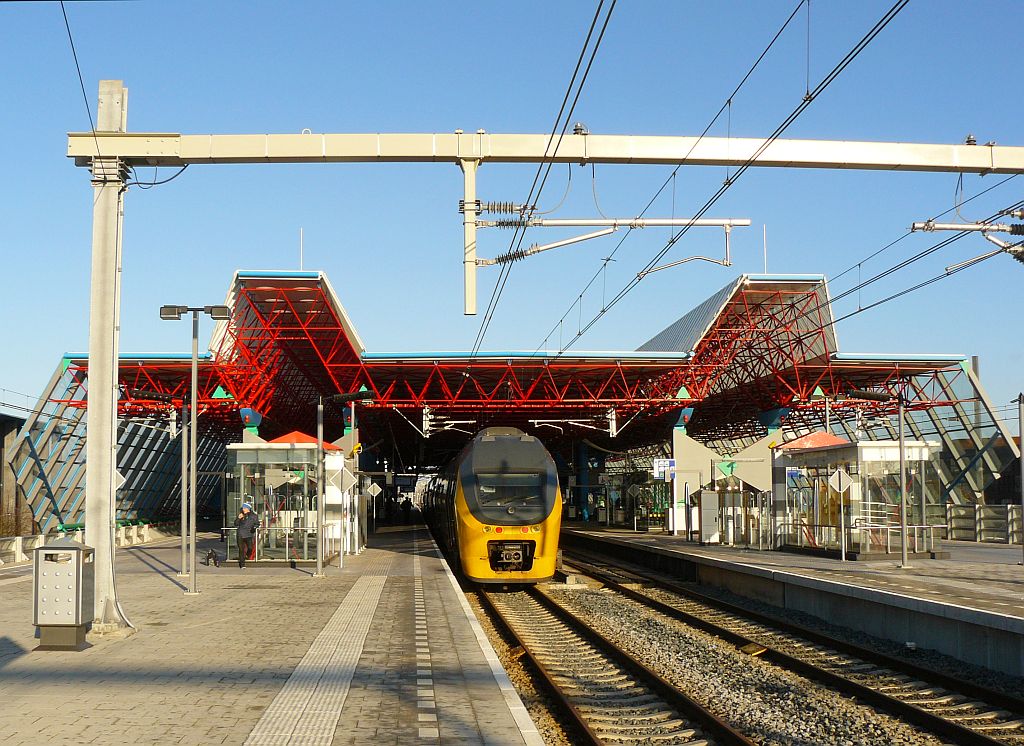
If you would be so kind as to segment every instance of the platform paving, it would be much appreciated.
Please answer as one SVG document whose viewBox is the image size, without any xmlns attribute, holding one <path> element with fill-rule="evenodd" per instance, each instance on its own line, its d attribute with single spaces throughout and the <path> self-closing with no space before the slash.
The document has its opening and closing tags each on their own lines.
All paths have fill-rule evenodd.
<svg viewBox="0 0 1024 746">
<path fill-rule="evenodd" d="M 32 652 L 37 644 L 31 624 L 31 578 L 27 569 L 0 572 L 0 743 L 189 744 L 231 743 L 390 744 L 427 743 L 504 744 L 540 743 L 539 736 L 423 527 L 382 530 L 359 557 L 345 557 L 343 570 L 333 565 L 323 580 L 311 577 L 311 568 L 199 566 L 199 596 L 187 596 L 175 573 L 180 551 L 176 542 L 121 549 L 117 561 L 119 595 L 138 633 L 121 640 L 100 639 L 81 652 Z M 223 546 L 211 535 L 200 543 L 200 553 Z"/>
<path fill-rule="evenodd" d="M 637 532 L 577 525 L 572 530 L 604 534 L 638 543 L 675 550 L 689 555 L 751 567 L 784 572 L 805 577 L 822 579 L 853 586 L 890 592 L 900 596 L 959 606 L 1024 619 L 1024 567 L 1018 565 L 1022 556 L 1021 547 L 967 542 L 942 542 L 941 550 L 950 554 L 950 559 L 914 559 L 908 568 L 901 568 L 897 560 L 843 562 L 839 560 L 779 551 L 762 551 L 740 547 L 701 545 L 661 532 Z"/>
</svg>

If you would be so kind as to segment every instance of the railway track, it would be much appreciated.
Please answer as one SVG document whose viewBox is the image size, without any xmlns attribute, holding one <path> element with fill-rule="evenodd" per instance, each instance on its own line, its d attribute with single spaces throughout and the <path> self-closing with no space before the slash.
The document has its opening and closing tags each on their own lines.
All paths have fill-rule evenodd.
<svg viewBox="0 0 1024 746">
<path fill-rule="evenodd" d="M 650 609 L 733 643 L 740 649 L 807 678 L 812 679 L 924 729 L 945 740 L 960 744 L 1005 744 L 1024 746 L 1024 701 L 1008 695 L 795 625 L 715 599 L 638 569 L 627 568 L 573 550 L 566 553 L 568 563 L 582 573 Z"/>
<path fill-rule="evenodd" d="M 577 728 L 581 739 L 590 744 L 688 744 L 692 746 L 741 744 L 748 745 L 754 743 L 705 709 L 683 692 L 638 661 L 541 591 L 531 587 L 526 591 L 504 592 L 478 591 L 481 602 L 505 633 L 511 637 L 537 670 L 542 682 Z"/>
</svg>

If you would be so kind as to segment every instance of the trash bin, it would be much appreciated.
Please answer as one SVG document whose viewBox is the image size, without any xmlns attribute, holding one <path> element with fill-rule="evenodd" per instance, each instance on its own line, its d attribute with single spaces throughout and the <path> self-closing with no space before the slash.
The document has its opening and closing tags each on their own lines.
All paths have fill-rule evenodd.
<svg viewBox="0 0 1024 746">
<path fill-rule="evenodd" d="M 33 624 L 39 628 L 41 647 L 78 649 L 84 643 L 86 633 L 91 625 L 93 612 L 94 572 L 94 549 L 69 538 L 62 538 L 36 548 L 33 554 L 34 595 L 33 600 Z"/>
</svg>

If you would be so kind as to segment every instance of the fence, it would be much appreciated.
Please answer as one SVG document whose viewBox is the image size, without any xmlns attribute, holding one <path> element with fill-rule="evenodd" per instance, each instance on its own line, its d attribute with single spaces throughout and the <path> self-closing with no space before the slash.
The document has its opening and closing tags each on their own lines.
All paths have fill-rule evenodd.
<svg viewBox="0 0 1024 746">
<path fill-rule="evenodd" d="M 887 523 L 870 523 L 863 519 L 857 519 L 846 527 L 846 551 L 864 553 L 893 553 L 901 551 L 902 530 L 899 524 Z M 832 524 L 812 524 L 799 520 L 791 522 L 786 521 L 779 524 L 777 535 L 778 546 L 787 546 L 804 548 L 837 550 L 841 547 L 839 526 Z M 939 524 L 917 525 L 912 524 L 907 526 L 908 550 L 912 552 L 935 551 L 937 540 L 943 536 L 948 526 Z"/>
<path fill-rule="evenodd" d="M 255 562 L 264 561 L 316 561 L 318 534 L 316 526 L 296 526 L 291 528 L 273 527 L 257 529 L 253 544 L 254 555 L 250 558 Z M 343 521 L 325 521 L 324 528 L 325 561 L 329 561 L 340 554 L 347 544 L 342 535 Z M 238 547 L 237 528 L 227 527 L 223 529 L 226 539 L 226 555 L 229 560 L 237 560 L 239 551 Z"/>
<path fill-rule="evenodd" d="M 976 542 L 1015 544 L 1021 543 L 1024 532 L 1024 524 L 1020 505 L 978 505 L 946 505 L 949 539 Z"/>
<path fill-rule="evenodd" d="M 0 567 L 29 563 L 32 559 L 32 553 L 35 548 L 55 539 L 66 537 L 80 542 L 84 541 L 84 529 L 79 529 L 65 532 L 54 532 L 47 534 L 7 537 L 0 537 Z M 179 535 L 179 523 L 160 523 L 158 524 L 122 525 L 117 527 L 115 533 L 115 544 L 119 547 L 148 543 Z"/>
</svg>

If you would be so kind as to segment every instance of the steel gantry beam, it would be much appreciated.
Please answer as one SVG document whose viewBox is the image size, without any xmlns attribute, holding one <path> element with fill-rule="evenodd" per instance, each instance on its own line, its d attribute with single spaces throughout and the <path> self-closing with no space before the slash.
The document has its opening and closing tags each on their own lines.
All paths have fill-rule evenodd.
<svg viewBox="0 0 1024 746">
<path fill-rule="evenodd" d="M 285 163 L 364 163 L 435 162 L 457 164 L 464 174 L 463 207 L 465 298 L 464 314 L 476 314 L 477 230 L 478 225 L 477 170 L 483 163 L 589 163 L 643 165 L 752 166 L 974 173 L 1024 173 L 1024 147 L 988 145 L 903 143 L 776 139 L 762 150 L 766 140 L 758 138 L 576 134 L 563 137 L 555 154 L 551 155 L 549 134 L 489 134 L 481 130 L 475 133 L 336 133 L 187 135 L 171 133 L 88 132 L 69 134 L 67 154 L 80 166 L 90 166 L 97 155 L 114 157 L 128 166 L 154 166 L 177 167 L 200 164 Z"/>
<path fill-rule="evenodd" d="M 175 166 L 224 163 L 310 163 L 437 162 L 460 164 L 467 160 L 482 163 L 596 163 L 638 165 L 672 165 L 739 166 L 751 159 L 765 141 L 759 138 L 566 134 L 555 155 L 550 154 L 548 134 L 446 134 L 442 133 L 185 135 L 181 134 L 97 132 L 101 156 L 116 156 L 132 166 Z M 980 173 L 1024 173 L 1024 147 L 1017 146 L 776 139 L 751 164 L 773 167 Z M 98 148 L 91 132 L 69 133 L 68 154 L 81 166 L 89 165 Z"/>
</svg>

